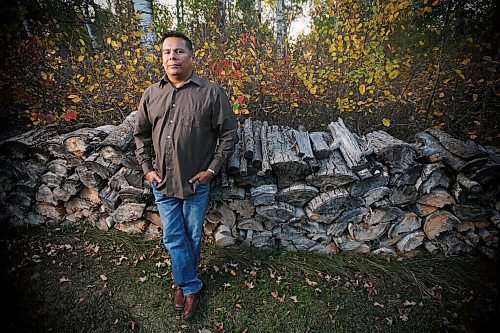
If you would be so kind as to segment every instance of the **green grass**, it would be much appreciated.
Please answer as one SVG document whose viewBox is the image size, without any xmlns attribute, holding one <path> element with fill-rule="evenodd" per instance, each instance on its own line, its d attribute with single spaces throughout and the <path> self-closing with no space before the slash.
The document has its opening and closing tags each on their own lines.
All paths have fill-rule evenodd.
<svg viewBox="0 0 500 333">
<path fill-rule="evenodd" d="M 85 225 L 61 227 L 47 226 L 24 228 L 2 228 L 0 232 L 1 274 L 1 303 L 6 306 L 2 320 L 3 332 L 403 332 L 480 332 L 495 321 L 497 312 L 497 264 L 479 256 L 447 258 L 426 255 L 404 258 L 381 258 L 357 254 L 342 254 L 328 257 L 305 253 L 287 253 L 249 248 L 228 250 L 204 243 L 201 276 L 206 288 L 199 310 L 191 322 L 182 322 L 169 305 L 173 291 L 168 257 L 159 240 L 145 241 L 140 235 L 129 235 L 118 231 L 104 232 Z"/>
</svg>

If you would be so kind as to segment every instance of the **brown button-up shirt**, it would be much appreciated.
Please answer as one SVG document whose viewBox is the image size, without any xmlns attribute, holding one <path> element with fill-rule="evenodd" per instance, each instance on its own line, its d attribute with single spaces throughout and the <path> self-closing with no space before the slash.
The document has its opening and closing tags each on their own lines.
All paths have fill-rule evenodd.
<svg viewBox="0 0 500 333">
<path fill-rule="evenodd" d="M 155 186 L 157 190 L 169 196 L 184 199 L 195 193 L 195 185 L 188 181 L 199 172 L 210 169 L 218 173 L 225 162 L 235 150 L 235 145 L 238 141 L 237 130 L 237 124 L 228 97 L 221 87 L 199 77 L 193 72 L 190 80 L 180 87 L 174 87 L 165 76 L 159 81 L 146 89 L 141 99 L 136 117 L 134 133 L 136 148 L 136 155 L 145 175 L 151 171 L 156 171 L 163 181 Z"/>
</svg>

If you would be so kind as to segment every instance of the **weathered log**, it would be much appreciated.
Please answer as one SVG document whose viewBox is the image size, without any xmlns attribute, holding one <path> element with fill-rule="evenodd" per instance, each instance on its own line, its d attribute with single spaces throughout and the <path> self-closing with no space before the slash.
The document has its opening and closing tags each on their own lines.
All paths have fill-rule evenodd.
<svg viewBox="0 0 500 333">
<path fill-rule="evenodd" d="M 299 220 L 305 218 L 305 214 L 303 210 L 295 207 L 289 204 L 282 202 L 278 202 L 274 204 L 269 206 L 256 206 L 256 213 L 271 221 L 279 223 L 289 222 Z"/>
<path fill-rule="evenodd" d="M 391 172 L 403 172 L 409 168 L 416 164 L 417 152 L 412 146 L 399 139 L 395 138 L 386 132 L 384 131 L 377 131 L 366 134 L 366 137 L 370 145 L 373 146 L 375 155 L 384 162 L 389 165 Z"/>
<path fill-rule="evenodd" d="M 229 226 L 222 224 L 217 227 L 217 228 L 214 232 L 214 236 L 216 244 L 216 245 L 220 246 L 225 247 L 232 245 L 236 242 L 236 239 L 232 236 L 231 229 Z"/>
<path fill-rule="evenodd" d="M 279 188 L 288 187 L 297 181 L 305 178 L 309 172 L 309 168 L 306 162 L 301 159 L 296 155 L 295 147 L 290 131 L 284 129 L 278 126 L 270 126 L 268 129 L 267 138 L 269 161 L 273 171 L 277 178 Z"/>
<path fill-rule="evenodd" d="M 84 199 L 94 206 L 98 206 L 102 204 L 102 202 L 99 196 L 100 192 L 93 190 L 89 188 L 84 188 L 79 192 L 78 196 L 79 198 Z"/>
<path fill-rule="evenodd" d="M 112 189 L 108 186 L 106 186 L 100 191 L 99 192 L 99 198 L 106 207 L 111 211 L 113 211 L 118 208 L 121 203 L 121 199 L 119 194 L 118 191 Z"/>
<path fill-rule="evenodd" d="M 466 176 L 470 179 L 477 182 L 482 186 L 484 191 L 489 191 L 493 189 L 498 189 L 498 184 L 500 181 L 500 157 L 493 155 L 489 155 L 489 156 L 476 159 L 468 162 L 460 171 Z"/>
<path fill-rule="evenodd" d="M 288 203 L 296 207 L 302 207 L 314 197 L 319 194 L 318 189 L 312 186 L 309 186 L 302 182 L 280 190 L 276 195 L 276 199 L 280 201 Z"/>
<path fill-rule="evenodd" d="M 270 231 L 263 231 L 261 232 L 253 232 L 252 241 L 252 245 L 257 248 L 271 248 L 275 246 L 277 242 L 273 239 L 272 234 Z"/>
<path fill-rule="evenodd" d="M 320 219 L 321 215 L 334 214 L 339 214 L 347 208 L 363 206 L 360 199 L 351 197 L 348 193 L 344 188 L 340 187 L 335 189 L 328 192 L 322 193 L 311 200 L 309 202 L 306 207 L 306 211 L 309 219 L 314 220 Z"/>
<path fill-rule="evenodd" d="M 92 128 L 81 128 L 69 133 L 62 136 L 62 146 L 65 151 L 78 157 L 84 157 L 90 152 L 94 151 L 105 137 L 109 134 L 106 132 Z"/>
<path fill-rule="evenodd" d="M 425 216 L 423 229 L 428 239 L 433 240 L 442 233 L 446 231 L 452 230 L 460 221 L 452 214 L 446 211 L 439 210 L 426 217 Z"/>
<path fill-rule="evenodd" d="M 247 176 L 248 174 L 248 160 L 242 155 L 240 155 L 240 160 L 239 175 L 242 176 Z"/>
<path fill-rule="evenodd" d="M 56 126 L 45 126 L 43 127 L 39 127 L 6 139 L 0 142 L 0 153 L 4 154 L 13 158 L 20 159 L 26 158 L 32 153 L 42 150 L 48 140 L 56 135 Z"/>
<path fill-rule="evenodd" d="M 67 192 L 60 187 L 57 187 L 52 191 L 54 199 L 58 202 L 65 202 L 69 200 L 73 194 Z"/>
<path fill-rule="evenodd" d="M 368 215 L 362 220 L 369 225 L 374 225 L 392 221 L 398 220 L 403 216 L 403 212 L 400 208 L 396 207 L 387 207 L 383 207 L 375 209 L 370 211 Z"/>
<path fill-rule="evenodd" d="M 119 223 L 114 224 L 114 228 L 123 232 L 133 234 L 138 234 L 143 233 L 147 230 L 148 225 L 147 221 L 143 219 L 139 219 L 131 221 L 126 221 Z"/>
<path fill-rule="evenodd" d="M 459 173 L 456 177 L 456 181 L 462 186 L 469 192 L 476 193 L 478 193 L 482 191 L 482 185 L 477 182 L 472 180 L 467 177 L 462 173 Z"/>
<path fill-rule="evenodd" d="M 459 238 L 456 232 L 446 232 L 438 236 L 438 240 L 434 243 L 442 250 L 446 256 L 453 255 L 464 252 L 469 252 L 470 248 Z"/>
<path fill-rule="evenodd" d="M 362 223 L 358 224 L 349 223 L 348 228 L 349 233 L 351 237 L 355 240 L 365 242 L 363 241 L 368 241 L 378 239 L 387 229 L 390 223 L 381 223 L 374 225 L 370 225 L 366 223 Z"/>
<path fill-rule="evenodd" d="M 440 208 L 444 207 L 446 205 L 454 205 L 455 201 L 451 194 L 444 188 L 439 187 L 431 190 L 431 192 L 423 195 L 418 199 L 418 203 L 429 206 L 432 206 Z"/>
<path fill-rule="evenodd" d="M 342 236 L 340 237 L 333 237 L 333 239 L 336 245 L 340 250 L 345 251 L 353 251 L 361 247 L 363 243 L 363 242 L 358 241 L 351 238 L 347 236 Z"/>
<path fill-rule="evenodd" d="M 75 173 L 70 176 L 64 179 L 61 183 L 61 188 L 68 193 L 72 195 L 74 195 L 78 193 L 83 186 L 83 185 L 78 176 L 79 175 Z"/>
<path fill-rule="evenodd" d="M 234 152 L 229 159 L 228 163 L 227 168 L 229 175 L 234 175 L 239 174 L 240 170 L 241 157 L 240 150 L 240 144 L 237 144 Z"/>
<path fill-rule="evenodd" d="M 457 204 L 452 206 L 452 211 L 455 216 L 462 221 L 477 221 L 488 220 L 493 216 L 493 212 L 491 208 L 486 207 L 478 205 L 467 205 Z"/>
<path fill-rule="evenodd" d="M 138 220 L 142 217 L 146 204 L 132 203 L 124 203 L 115 209 L 111 215 L 115 223 L 118 224 L 128 222 L 132 222 Z"/>
<path fill-rule="evenodd" d="M 65 214 L 65 210 L 63 206 L 61 205 L 56 206 L 52 204 L 48 203 L 39 203 L 35 205 L 34 212 L 47 218 L 48 220 L 56 222 L 60 222 L 63 218 Z"/>
<path fill-rule="evenodd" d="M 64 176 L 56 174 L 50 171 L 41 176 L 40 178 L 41 182 L 47 185 L 48 187 L 53 188 L 59 187 L 61 184 Z"/>
<path fill-rule="evenodd" d="M 306 161 L 313 160 L 315 157 L 310 143 L 309 136 L 308 132 L 304 130 L 300 131 L 292 130 L 292 132 L 295 138 L 295 140 L 297 144 L 299 157 Z"/>
<path fill-rule="evenodd" d="M 404 186 L 392 187 L 388 198 L 392 205 L 401 206 L 406 206 L 415 203 L 418 199 L 418 193 L 414 185 L 409 185 L 402 185 Z"/>
<path fill-rule="evenodd" d="M 41 202 L 50 203 L 54 205 L 58 205 L 58 201 L 54 198 L 52 191 L 47 185 L 43 184 L 42 184 L 37 191 L 35 197 L 36 201 Z"/>
<path fill-rule="evenodd" d="M 407 185 L 415 185 L 419 179 L 423 169 L 423 165 L 415 165 L 410 167 L 403 172 L 392 173 L 389 184 L 392 186 L 401 187 Z"/>
<path fill-rule="evenodd" d="M 464 188 L 457 182 L 455 182 L 452 187 L 451 192 L 456 200 L 460 203 L 468 205 L 479 204 L 493 200 L 499 190 L 491 186 L 487 188 L 483 187 L 483 191 L 475 193 L 473 192 L 469 192 Z"/>
<path fill-rule="evenodd" d="M 309 135 L 314 156 L 319 159 L 327 158 L 330 154 L 332 150 L 329 145 L 333 142 L 326 132 L 310 132 Z"/>
<path fill-rule="evenodd" d="M 489 154 L 477 144 L 471 141 L 464 142 L 455 138 L 443 131 L 436 128 L 430 128 L 425 131 L 430 134 L 438 140 L 439 142 L 447 151 L 456 156 L 467 161 L 469 161 L 480 157 L 484 157 Z"/>
<path fill-rule="evenodd" d="M 62 159 L 56 159 L 47 163 L 47 167 L 49 171 L 63 178 L 67 177 L 68 175 L 68 171 L 69 169 L 67 165 L 67 161 Z"/>
<path fill-rule="evenodd" d="M 466 163 L 462 160 L 454 156 L 449 152 L 441 145 L 437 139 L 430 134 L 426 132 L 420 132 L 415 135 L 415 138 L 418 144 L 420 144 L 420 156 L 416 159 L 423 163 L 431 163 L 437 161 L 444 160 L 442 161 L 453 169 L 453 170 L 458 171 L 464 167 Z"/>
<path fill-rule="evenodd" d="M 389 195 L 390 191 L 390 189 L 384 186 L 382 186 L 377 188 L 371 189 L 364 194 L 363 196 L 366 206 L 370 206 L 372 203 L 376 202 L 385 197 Z"/>
<path fill-rule="evenodd" d="M 241 200 L 235 199 L 228 203 L 229 208 L 237 213 L 239 217 L 245 218 L 249 218 L 253 216 L 255 212 L 255 207 L 251 200 L 247 199 L 243 199 Z"/>
<path fill-rule="evenodd" d="M 146 201 L 144 199 L 144 193 L 143 189 L 137 188 L 133 186 L 125 185 L 127 186 L 122 187 L 118 192 L 118 194 L 122 202 L 134 202 L 138 203 Z"/>
<path fill-rule="evenodd" d="M 423 241 L 425 237 L 425 234 L 421 231 L 419 230 L 405 235 L 396 245 L 398 249 L 401 253 L 406 253 L 411 251 L 423 244 Z"/>
<path fill-rule="evenodd" d="M 254 149 L 254 154 L 252 160 L 252 166 L 256 169 L 260 171 L 262 167 L 262 142 L 261 135 L 262 123 L 259 121 L 255 121 L 254 120 L 253 125 Z"/>
<path fill-rule="evenodd" d="M 73 214 L 79 211 L 85 210 L 90 211 L 93 207 L 91 203 L 86 200 L 76 197 L 69 201 L 64 204 L 65 209 L 67 214 Z"/>
<path fill-rule="evenodd" d="M 277 191 L 277 186 L 273 184 L 269 184 L 271 185 L 263 185 L 256 187 L 251 188 L 250 195 L 251 195 L 251 199 L 254 205 L 258 206 L 259 205 L 271 205 L 275 202 L 275 198 Z"/>
<path fill-rule="evenodd" d="M 414 213 L 409 212 L 405 212 L 400 222 L 391 226 L 388 232 L 389 238 L 395 238 L 402 235 L 412 232 L 421 228 L 421 222 L 422 224 L 421 218 Z"/>
<path fill-rule="evenodd" d="M 238 221 L 237 224 L 237 228 L 240 229 L 245 230 L 260 231 L 264 231 L 264 227 L 262 223 L 258 221 L 254 218 L 245 218 L 243 219 Z"/>
<path fill-rule="evenodd" d="M 310 170 L 312 173 L 316 173 L 320 170 L 320 166 L 318 160 L 314 159 L 310 159 L 312 160 L 308 160 L 307 162 L 309 166 Z"/>
<path fill-rule="evenodd" d="M 440 187 L 444 188 L 448 188 L 451 182 L 451 178 L 448 173 L 443 164 L 439 162 L 440 163 L 426 164 L 423 169 L 420 177 L 415 184 L 416 189 L 422 194 L 429 193 L 434 188 Z"/>
<path fill-rule="evenodd" d="M 108 182 L 108 186 L 113 190 L 115 191 L 119 191 L 122 187 L 130 185 L 125 177 L 125 173 L 126 173 L 128 169 L 124 167 L 122 167 L 111 177 L 110 178 Z"/>
<path fill-rule="evenodd" d="M 349 185 L 349 191 L 350 195 L 354 197 L 358 197 L 362 196 L 369 191 L 381 187 L 385 187 L 389 182 L 389 175 L 386 168 L 382 168 L 371 171 L 358 172 L 359 181 L 354 182 Z"/>
<path fill-rule="evenodd" d="M 318 161 L 320 167 L 319 171 L 306 177 L 306 182 L 310 185 L 317 187 L 319 187 L 322 192 L 326 192 L 330 190 L 355 181 L 359 179 L 347 166 L 339 150 L 334 150 L 329 157 Z"/>
<path fill-rule="evenodd" d="M 438 207 L 425 205 L 424 205 L 417 202 L 409 206 L 409 207 L 411 210 L 413 212 L 419 216 L 419 217 L 423 217 L 427 216 L 436 211 L 439 209 Z"/>
<path fill-rule="evenodd" d="M 124 152 L 133 140 L 133 134 L 136 111 L 134 111 L 127 116 L 122 123 L 115 128 L 100 144 L 99 153 L 102 157 L 111 161 L 115 164 L 120 164 L 125 157 Z"/>
<path fill-rule="evenodd" d="M 236 216 L 233 210 L 230 209 L 227 204 L 223 202 L 220 202 L 215 205 L 215 209 L 220 215 L 220 223 L 221 223 L 229 227 L 233 227 L 235 225 L 236 221 Z"/>
<path fill-rule="evenodd" d="M 340 117 L 337 122 L 331 122 L 328 126 L 331 132 L 334 139 L 335 145 L 337 145 L 341 152 L 348 166 L 351 170 L 356 171 L 366 168 L 368 164 L 362 149 L 360 147 L 358 142 L 356 138 L 347 128 Z"/>
<path fill-rule="evenodd" d="M 252 120 L 250 118 L 246 118 L 244 123 L 243 138 L 243 156 L 247 159 L 252 160 L 254 156 L 255 148 L 255 144 Z"/>
<path fill-rule="evenodd" d="M 105 180 L 109 179 L 113 175 L 117 172 L 119 166 L 114 164 L 110 161 L 105 159 L 97 153 L 94 153 L 85 159 L 84 163 L 76 168 L 76 171 L 80 179 L 85 186 L 96 190 L 100 190 L 105 184 Z"/>
<path fill-rule="evenodd" d="M 267 134 L 269 129 L 267 121 L 262 122 L 261 132 L 261 136 L 262 154 L 262 163 L 261 170 L 257 173 L 260 175 L 266 175 L 270 174 L 272 169 L 270 164 L 269 157 L 269 151 Z"/>
</svg>

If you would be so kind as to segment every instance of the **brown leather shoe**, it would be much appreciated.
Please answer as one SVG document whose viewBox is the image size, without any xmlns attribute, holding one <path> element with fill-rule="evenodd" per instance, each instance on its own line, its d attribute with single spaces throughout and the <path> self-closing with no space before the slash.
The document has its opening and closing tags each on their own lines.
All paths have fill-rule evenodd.
<svg viewBox="0 0 500 333">
<path fill-rule="evenodd" d="M 182 288 L 178 286 L 175 286 L 175 290 L 173 300 L 173 306 L 174 310 L 178 311 L 182 311 L 184 308 L 185 299 Z"/>
<path fill-rule="evenodd" d="M 185 296 L 184 310 L 183 311 L 181 316 L 183 320 L 187 320 L 191 318 L 195 313 L 197 309 L 200 302 L 201 296 L 201 291 L 197 292 L 197 293 Z"/>
</svg>

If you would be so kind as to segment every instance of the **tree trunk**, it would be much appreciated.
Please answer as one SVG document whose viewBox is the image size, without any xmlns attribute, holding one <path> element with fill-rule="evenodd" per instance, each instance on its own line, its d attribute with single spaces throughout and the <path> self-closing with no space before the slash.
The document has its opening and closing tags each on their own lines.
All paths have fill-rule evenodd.
<svg viewBox="0 0 500 333">
<path fill-rule="evenodd" d="M 140 24 L 141 28 L 145 31 L 145 35 L 141 36 L 142 43 L 146 46 L 149 51 L 154 52 L 154 46 L 156 43 L 156 34 L 154 26 L 153 9 L 152 0 L 132 0 L 134 7 L 135 12 L 141 14 Z"/>
</svg>

